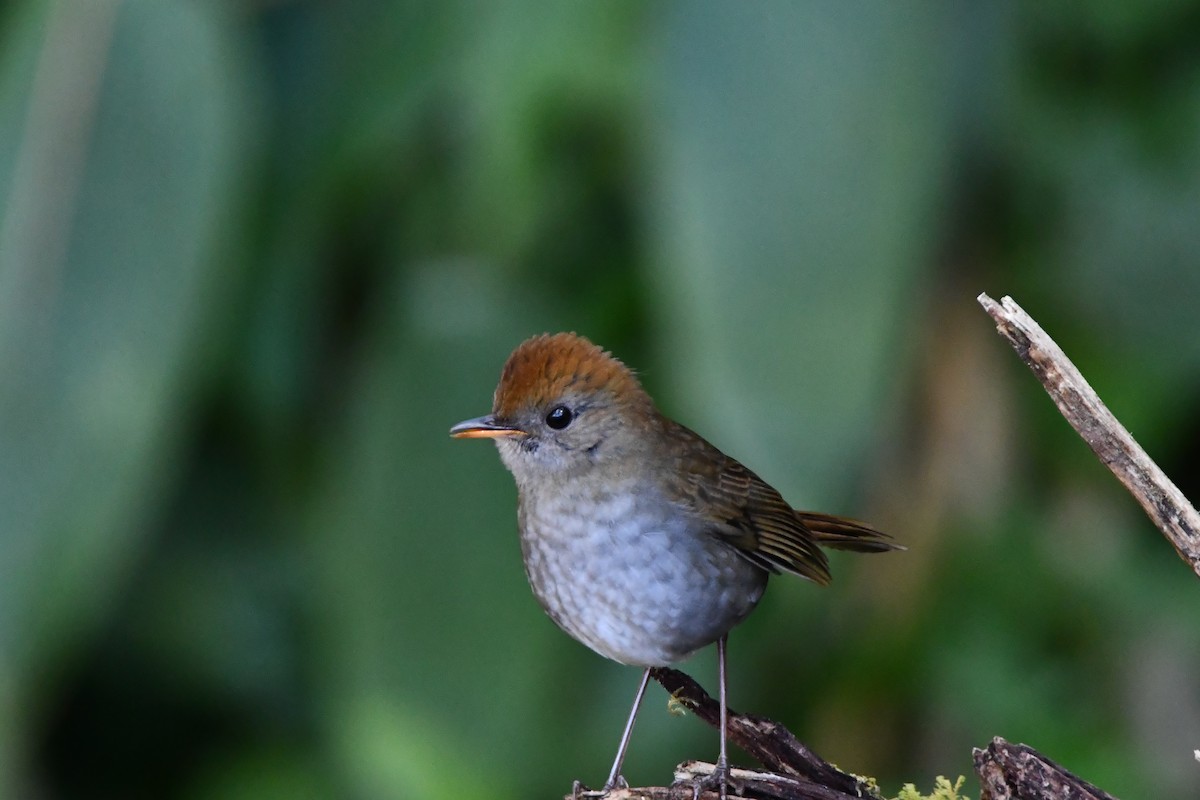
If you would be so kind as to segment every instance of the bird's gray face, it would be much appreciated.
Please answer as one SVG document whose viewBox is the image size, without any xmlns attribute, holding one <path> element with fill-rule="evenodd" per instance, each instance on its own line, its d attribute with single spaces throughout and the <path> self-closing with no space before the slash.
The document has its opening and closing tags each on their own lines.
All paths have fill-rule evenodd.
<svg viewBox="0 0 1200 800">
<path fill-rule="evenodd" d="M 609 463 L 627 451 L 633 432 L 622 416 L 620 407 L 605 396 L 566 396 L 541 405 L 522 409 L 514 420 L 505 421 L 521 432 L 517 435 L 497 438 L 497 445 L 502 459 L 519 483 L 561 476 L 576 476 L 585 471 Z"/>
<path fill-rule="evenodd" d="M 628 411 L 606 394 L 584 395 L 568 394 L 543 403 L 526 405 L 507 416 L 495 414 L 460 423 L 451 430 L 452 436 L 495 439 L 502 460 L 520 485 L 564 477 L 577 477 L 589 470 L 614 463 L 639 445 L 635 423 L 628 418 Z"/>
</svg>

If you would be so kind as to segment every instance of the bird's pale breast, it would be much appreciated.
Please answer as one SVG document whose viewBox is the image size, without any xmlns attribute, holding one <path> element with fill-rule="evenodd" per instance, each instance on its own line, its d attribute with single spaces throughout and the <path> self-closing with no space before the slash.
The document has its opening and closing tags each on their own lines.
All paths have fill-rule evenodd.
<svg viewBox="0 0 1200 800">
<path fill-rule="evenodd" d="M 754 608 L 766 587 L 767 573 L 739 556 L 733 548 L 704 531 L 699 523 L 645 488 L 645 481 L 616 484 L 613 489 L 594 490 L 585 483 L 558 487 L 558 491 L 522 495 L 520 515 L 521 541 L 527 575 L 536 598 L 556 623 L 575 638 L 602 655 L 624 664 L 659 667 L 680 660 L 724 635 Z"/>
</svg>

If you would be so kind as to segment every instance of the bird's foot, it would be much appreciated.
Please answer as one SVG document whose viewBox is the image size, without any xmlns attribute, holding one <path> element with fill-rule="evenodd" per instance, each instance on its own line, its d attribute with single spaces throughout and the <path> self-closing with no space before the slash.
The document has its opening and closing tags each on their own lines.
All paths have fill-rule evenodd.
<svg viewBox="0 0 1200 800">
<path fill-rule="evenodd" d="M 742 794 L 744 788 L 740 782 L 735 780 L 731 776 L 731 771 L 727 760 L 722 758 L 717 761 L 712 772 L 705 777 L 695 779 L 693 783 L 693 800 L 699 800 L 701 792 L 708 790 L 718 790 L 721 800 L 727 800 L 730 785 L 738 795 Z"/>
<path fill-rule="evenodd" d="M 574 780 L 572 788 L 572 796 L 573 800 L 581 800 L 584 798 L 600 798 L 606 796 L 615 789 L 624 789 L 629 788 L 629 785 L 622 775 L 617 775 L 615 779 L 609 782 L 602 788 L 598 790 L 591 789 L 578 780 Z"/>
</svg>

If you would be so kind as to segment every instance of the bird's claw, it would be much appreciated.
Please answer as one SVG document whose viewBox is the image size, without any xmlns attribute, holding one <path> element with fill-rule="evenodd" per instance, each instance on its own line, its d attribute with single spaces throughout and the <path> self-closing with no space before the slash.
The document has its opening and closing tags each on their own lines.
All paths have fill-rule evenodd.
<svg viewBox="0 0 1200 800">
<path fill-rule="evenodd" d="M 582 800 L 585 798 L 600 798 L 606 796 L 615 789 L 626 789 L 630 787 L 624 776 L 618 775 L 614 780 L 608 783 L 602 788 L 598 790 L 591 789 L 578 780 L 574 781 L 572 787 L 572 800 Z"/>
<path fill-rule="evenodd" d="M 743 787 L 740 781 L 734 780 L 731 776 L 731 771 L 727 761 L 719 759 L 711 773 L 703 778 L 698 778 L 693 781 L 693 800 L 699 800 L 701 793 L 706 790 L 718 789 L 721 800 L 727 800 L 729 787 L 732 786 L 735 792 L 740 796 L 743 792 Z"/>
</svg>

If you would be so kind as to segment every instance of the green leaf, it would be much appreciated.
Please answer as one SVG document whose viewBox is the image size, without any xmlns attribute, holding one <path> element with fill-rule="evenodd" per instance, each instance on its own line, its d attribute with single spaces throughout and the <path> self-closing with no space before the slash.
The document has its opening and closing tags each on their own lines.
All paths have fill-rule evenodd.
<svg viewBox="0 0 1200 800">
<path fill-rule="evenodd" d="M 15 734 L 36 719 L 37 702 L 51 691 L 64 659 L 103 620 L 142 546 L 162 488 L 173 476 L 172 456 L 186 426 L 202 347 L 216 321 L 229 247 L 220 234 L 241 194 L 239 153 L 248 134 L 238 50 L 218 11 L 206 4 L 163 4 L 148 1 L 30 4 L 13 20 L 0 53 L 0 203 L 0 549 L 0 747 L 22 748 Z M 0 765 L 15 763 L 0 751 Z"/>
<path fill-rule="evenodd" d="M 677 415 L 760 472 L 798 503 L 831 494 L 862 459 L 874 426 L 894 394 L 895 359 L 907 350 L 898 341 L 901 305 L 931 261 L 931 222 L 941 180 L 948 108 L 945 63 L 938 35 L 946 11 L 939 6 L 883 6 L 866 15 L 852 6 L 706 4 L 676 6 L 663 25 L 670 32 L 662 58 L 664 89 L 655 108 L 661 167 L 650 179 L 657 190 L 656 220 L 661 257 L 655 283 L 662 300 L 666 385 L 682 388 L 667 404 Z"/>
</svg>

